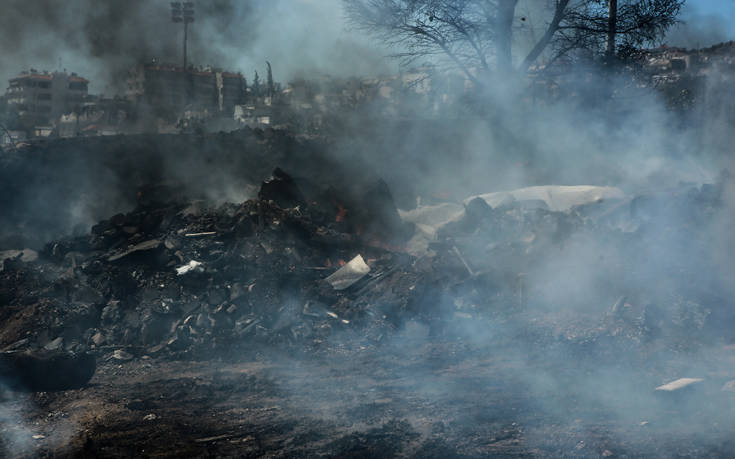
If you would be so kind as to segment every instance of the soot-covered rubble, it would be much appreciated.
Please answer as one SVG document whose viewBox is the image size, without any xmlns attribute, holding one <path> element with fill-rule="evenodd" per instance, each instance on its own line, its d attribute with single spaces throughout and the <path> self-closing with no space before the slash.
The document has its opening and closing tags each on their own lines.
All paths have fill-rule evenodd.
<svg viewBox="0 0 735 459">
<path fill-rule="evenodd" d="M 334 330 L 372 325 L 375 339 L 411 306 L 411 294 L 384 292 L 377 284 L 386 282 L 397 287 L 412 282 L 411 257 L 392 247 L 411 230 L 400 219 L 385 184 L 378 182 L 370 193 L 380 205 L 354 207 L 337 203 L 335 190 L 324 190 L 323 200 L 308 202 L 293 180 L 279 169 L 263 186 L 258 200 L 212 207 L 201 201 L 181 203 L 160 201 L 154 196 L 164 192 L 159 189 L 141 197 L 140 206 L 130 213 L 116 215 L 94 226 L 89 236 L 70 238 L 48 244 L 33 263 L 24 262 L 20 255 L 5 260 L 2 278 L 5 322 L 17 325 L 3 328 L 2 343 L 11 350 L 29 347 L 54 350 L 110 352 L 122 348 L 130 355 L 169 353 L 177 354 L 220 349 L 251 341 L 266 343 L 318 342 Z M 370 264 L 370 273 L 360 282 L 341 292 L 323 279 L 358 254 Z M 379 308 L 365 308 L 367 303 L 380 304 Z"/>
<path fill-rule="evenodd" d="M 656 195 L 591 202 L 564 211 L 550 210 L 544 203 L 506 199 L 492 207 L 482 197 L 469 200 L 438 225 L 416 224 L 398 212 L 386 184 L 378 180 L 358 195 L 330 187 L 325 189 L 277 169 L 263 184 L 257 200 L 214 206 L 202 201 L 172 202 L 165 187 L 150 187 L 140 192 L 138 207 L 130 213 L 116 215 L 95 225 L 88 236 L 68 238 L 50 243 L 35 257 L 21 251 L 5 258 L 0 276 L 1 321 L 0 346 L 7 355 L 25 355 L 22 351 L 51 354 L 94 355 L 99 359 L 124 361 L 143 356 L 180 358 L 225 355 L 261 345 L 279 346 L 317 353 L 336 335 L 347 336 L 339 345 L 377 346 L 409 319 L 427 323 L 433 334 L 446 335 L 460 325 L 481 318 L 495 322 L 522 321 L 523 327 L 507 327 L 508 339 L 519 333 L 540 341 L 569 343 L 601 352 L 613 345 L 638 346 L 662 338 L 676 343 L 683 331 L 690 343 L 697 331 L 728 318 L 725 309 L 718 310 L 708 285 L 698 285 L 696 256 L 705 248 L 692 243 L 721 206 L 721 186 L 687 187 Z M 596 304 L 597 322 L 581 324 L 549 313 L 547 292 L 557 288 L 533 273 L 536 268 L 591 240 L 599 252 L 599 278 L 611 283 L 637 275 L 642 279 L 603 289 L 616 295 L 580 298 Z M 676 287 L 674 299 L 635 287 L 652 281 L 653 272 L 639 268 L 650 255 L 661 256 Z M 329 278 L 344 265 L 368 266 L 341 287 Z M 678 216 L 662 227 L 660 213 Z M 431 233 L 416 246 L 416 235 Z M 604 260 L 610 251 L 617 254 L 614 259 Z"/>
</svg>

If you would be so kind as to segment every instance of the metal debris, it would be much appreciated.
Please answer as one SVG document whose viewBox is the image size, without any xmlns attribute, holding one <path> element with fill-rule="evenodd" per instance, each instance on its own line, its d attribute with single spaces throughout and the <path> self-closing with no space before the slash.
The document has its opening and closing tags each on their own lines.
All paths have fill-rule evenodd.
<svg viewBox="0 0 735 459">
<path fill-rule="evenodd" d="M 355 284 L 357 282 L 370 272 L 370 267 L 365 262 L 361 255 L 358 255 L 330 276 L 326 278 L 326 281 L 330 283 L 335 290 L 344 290 Z"/>
</svg>

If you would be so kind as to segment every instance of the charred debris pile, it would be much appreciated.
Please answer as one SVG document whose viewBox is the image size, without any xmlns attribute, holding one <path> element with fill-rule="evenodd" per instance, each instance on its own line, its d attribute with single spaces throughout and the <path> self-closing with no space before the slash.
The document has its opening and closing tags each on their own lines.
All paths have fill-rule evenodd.
<svg viewBox="0 0 735 459">
<path fill-rule="evenodd" d="M 561 345 L 584 350 L 592 358 L 625 347 L 696 345 L 697 339 L 728 338 L 731 320 L 720 282 L 702 270 L 711 256 L 705 233 L 722 206 L 722 184 L 691 187 L 633 198 L 603 187 L 538 187 L 515 193 L 496 193 L 470 198 L 463 203 L 442 203 L 399 212 L 386 184 L 379 180 L 361 187 L 359 192 L 318 185 L 278 169 L 262 185 L 257 198 L 237 204 L 214 205 L 204 201 L 171 202 L 164 187 L 147 187 L 134 210 L 101 221 L 86 235 L 49 242 L 42 250 L 4 251 L 0 278 L 0 347 L 8 356 L 30 352 L 93 354 L 99 359 L 124 361 L 139 357 L 201 358 L 230 355 L 261 345 L 311 352 L 379 345 L 409 320 L 425 323 L 437 339 L 517 340 L 528 345 Z M 575 284 L 594 285 L 594 293 L 583 290 L 569 295 Z"/>
<path fill-rule="evenodd" d="M 141 193 L 141 204 L 129 214 L 119 214 L 94 226 L 89 236 L 69 238 L 47 244 L 38 254 L 30 250 L 6 252 L 2 273 L 3 319 L 17 326 L 3 329 L 3 343 L 16 342 L 11 348 L 40 346 L 48 350 L 126 349 L 122 354 L 188 353 L 197 350 L 226 349 L 249 340 L 286 343 L 321 340 L 333 330 L 372 325 L 379 341 L 382 327 L 413 306 L 409 289 L 392 294 L 393 288 L 416 280 L 411 257 L 398 247 L 409 238 L 412 227 L 401 220 L 385 183 L 379 181 L 365 191 L 365 198 L 374 205 L 358 205 L 357 199 L 328 187 L 317 195 L 305 195 L 295 180 L 277 168 L 272 178 L 263 183 L 258 199 L 213 207 L 202 201 L 178 203 L 158 200 L 166 191 L 156 186 Z M 325 278 L 342 267 L 346 277 Z M 350 272 L 354 265 L 359 273 L 370 270 L 364 276 Z"/>
</svg>

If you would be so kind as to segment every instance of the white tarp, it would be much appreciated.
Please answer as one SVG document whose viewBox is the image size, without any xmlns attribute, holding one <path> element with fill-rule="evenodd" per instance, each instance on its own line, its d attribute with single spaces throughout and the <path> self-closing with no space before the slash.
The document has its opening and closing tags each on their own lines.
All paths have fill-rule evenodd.
<svg viewBox="0 0 735 459">
<path fill-rule="evenodd" d="M 622 199 L 626 197 L 620 188 L 611 187 L 582 185 L 578 186 L 560 186 L 548 185 L 530 187 L 507 191 L 489 193 L 470 197 L 463 201 L 465 205 L 475 198 L 481 198 L 494 208 L 505 202 L 512 201 L 544 201 L 551 211 L 569 211 L 573 206 L 597 202 L 604 200 Z M 408 211 L 398 210 L 402 220 L 416 225 L 416 231 L 413 237 L 407 244 L 407 249 L 409 253 L 417 256 L 427 252 L 430 241 L 435 240 L 437 231 L 446 224 L 461 219 L 465 213 L 464 206 L 456 203 L 442 203 L 436 205 L 419 207 Z"/>
<path fill-rule="evenodd" d="M 483 199 L 493 208 L 510 199 L 517 201 L 544 201 L 552 211 L 568 211 L 574 206 L 612 199 L 622 199 L 626 196 L 620 188 L 613 187 L 584 185 L 566 186 L 547 185 L 523 188 L 510 191 L 504 191 L 484 194 L 467 198 L 465 204 L 478 197 Z"/>
</svg>

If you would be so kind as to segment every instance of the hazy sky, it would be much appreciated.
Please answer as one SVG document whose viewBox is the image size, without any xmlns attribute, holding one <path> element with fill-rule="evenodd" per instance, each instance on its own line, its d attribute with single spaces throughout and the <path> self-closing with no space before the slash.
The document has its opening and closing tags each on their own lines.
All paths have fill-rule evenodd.
<svg viewBox="0 0 735 459">
<path fill-rule="evenodd" d="M 688 0 L 682 13 L 681 19 L 684 23 L 671 30 L 666 40 L 669 45 L 691 47 L 705 47 L 724 41 L 735 40 L 735 0 Z"/>
<path fill-rule="evenodd" d="M 155 57 L 166 62 L 179 62 L 181 58 L 180 42 L 182 31 L 169 21 L 169 0 L 66 0 L 2 0 L 4 10 L 0 20 L 0 84 L 21 70 L 32 67 L 41 70 L 67 69 L 82 74 L 92 81 L 91 92 L 112 94 L 121 88 L 125 69 L 133 62 Z M 326 73 L 336 75 L 372 75 L 396 71 L 396 63 L 384 57 L 390 52 L 368 37 L 348 30 L 342 13 L 340 0 L 209 0 L 197 2 L 197 22 L 191 27 L 190 62 L 222 66 L 241 71 L 251 80 L 255 68 L 264 73 L 266 59 L 272 63 L 276 80 L 286 81 L 300 74 Z M 706 46 L 735 38 L 735 0 L 689 0 L 681 18 L 685 22 L 672 31 L 666 41 L 670 45 L 691 47 Z"/>
<path fill-rule="evenodd" d="M 182 26 L 170 22 L 169 0 L 67 0 L 63 4 L 55 0 L 1 0 L 4 9 L 0 17 L 0 79 L 3 83 L 23 69 L 34 68 L 40 70 L 66 69 L 77 72 L 91 80 L 90 91 L 111 94 L 125 81 L 119 77 L 133 62 L 155 58 L 165 62 L 181 63 Z M 197 18 L 190 30 L 189 62 L 204 65 L 212 65 L 243 72 L 250 81 L 256 68 L 263 76 L 267 59 L 271 62 L 276 80 L 286 81 L 300 74 L 325 73 L 339 75 L 362 75 L 388 73 L 395 70 L 395 64 L 384 56 L 389 53 L 367 37 L 347 31 L 340 0 L 201 0 L 196 2 Z"/>
</svg>

